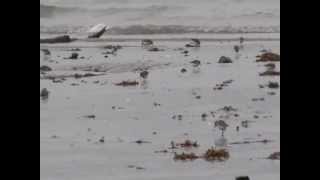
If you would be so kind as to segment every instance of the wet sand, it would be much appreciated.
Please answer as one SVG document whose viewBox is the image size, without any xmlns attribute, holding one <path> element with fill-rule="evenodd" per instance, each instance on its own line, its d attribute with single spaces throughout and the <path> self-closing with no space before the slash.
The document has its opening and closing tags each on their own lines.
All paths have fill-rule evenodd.
<svg viewBox="0 0 320 180">
<path fill-rule="evenodd" d="M 280 179 L 280 161 L 266 159 L 270 154 L 280 151 L 280 89 L 261 88 L 260 85 L 266 85 L 270 81 L 280 83 L 280 76 L 258 76 L 266 70 L 265 63 L 255 62 L 256 56 L 264 49 L 269 49 L 276 53 L 280 53 L 280 41 L 257 41 L 245 42 L 244 49 L 237 53 L 232 50 L 237 41 L 205 41 L 200 48 L 188 48 L 189 56 L 185 56 L 178 48 L 184 48 L 185 41 L 154 41 L 164 51 L 150 52 L 140 47 L 140 41 L 102 42 L 77 42 L 66 45 L 40 45 L 40 49 L 47 48 L 52 54 L 46 57 L 40 50 L 40 66 L 46 65 L 51 67 L 52 71 L 40 76 L 40 88 L 47 88 L 50 92 L 49 98 L 45 100 L 40 99 L 40 179 L 78 180 L 85 179 L 135 179 L 139 180 L 148 179 L 191 179 L 206 180 L 212 179 L 229 180 L 241 175 L 248 175 L 252 179 L 268 180 Z M 223 162 L 209 162 L 201 160 L 182 162 L 173 160 L 173 153 L 154 153 L 169 148 L 171 141 L 179 142 L 189 139 L 197 141 L 201 147 L 187 150 L 185 152 L 201 153 L 215 145 L 215 141 L 220 138 L 221 131 L 214 127 L 214 121 L 224 119 L 229 126 L 224 134 L 229 143 L 227 147 L 231 157 Z M 111 44 L 124 46 L 114 55 L 109 54 L 105 59 L 103 52 L 108 51 L 102 46 Z M 226 106 L 236 107 L 237 116 L 219 117 L 224 114 L 220 109 Z M 115 84 L 126 80 L 138 81 L 140 85 L 131 87 L 116 86 Z M 81 49 L 77 52 L 82 59 L 72 60 L 63 58 L 70 57 L 72 47 Z M 221 56 L 228 56 L 234 60 L 232 64 L 221 64 L 217 63 Z M 149 76 L 145 81 L 139 76 L 139 69 L 148 68 Z M 268 143 L 232 144 L 241 141 L 257 141 L 266 139 L 272 141 Z M 213 90 L 216 85 L 229 80 L 234 81 L 221 90 Z M 76 73 L 80 74 L 93 73 L 99 76 L 79 78 L 70 77 Z M 62 83 L 54 83 L 44 77 L 66 77 Z M 201 65 L 195 68 L 190 62 L 196 59 L 201 60 Z M 139 144 L 133 142 L 139 140 L 145 140 L 151 143 Z M 183 115 L 181 120 L 172 117 L 176 115 Z M 276 69 L 280 72 L 280 63 L 276 62 Z M 249 121 L 248 126 L 243 126 L 243 121 Z M 204 119 L 200 116 L 204 113 L 209 115 Z M 180 72 L 182 68 L 187 69 L 185 73 Z M 214 111 L 215 117 L 210 114 Z M 260 101 L 255 99 L 265 98 Z M 104 136 L 104 142 L 100 141 Z M 236 131 L 237 126 L 241 127 Z"/>
</svg>

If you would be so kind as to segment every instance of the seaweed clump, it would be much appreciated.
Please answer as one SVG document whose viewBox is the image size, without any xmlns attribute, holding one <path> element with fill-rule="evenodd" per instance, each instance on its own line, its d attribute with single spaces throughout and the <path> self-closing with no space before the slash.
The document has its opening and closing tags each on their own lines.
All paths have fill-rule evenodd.
<svg viewBox="0 0 320 180">
<path fill-rule="evenodd" d="M 180 161 L 194 160 L 199 158 L 200 157 L 193 153 L 184 153 L 184 152 L 180 154 L 176 153 L 174 155 L 174 160 L 182 160 Z"/>
<path fill-rule="evenodd" d="M 259 56 L 256 57 L 260 59 L 255 60 L 257 61 L 255 62 L 280 62 L 280 55 L 278 54 L 273 53 L 269 52 L 267 52 Z"/>
<path fill-rule="evenodd" d="M 208 161 L 213 161 L 217 160 L 222 161 L 227 160 L 230 156 L 228 151 L 224 149 L 216 149 L 212 147 L 213 148 L 208 149 L 203 156 L 204 159 Z"/>
<path fill-rule="evenodd" d="M 135 86 L 139 85 L 139 82 L 135 81 L 123 81 L 119 83 L 117 83 L 114 85 L 121 86 Z"/>
</svg>

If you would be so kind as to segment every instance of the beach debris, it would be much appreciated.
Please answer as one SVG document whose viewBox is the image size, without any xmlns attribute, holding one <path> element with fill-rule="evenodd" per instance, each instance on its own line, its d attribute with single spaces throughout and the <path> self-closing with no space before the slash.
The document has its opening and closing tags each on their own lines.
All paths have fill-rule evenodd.
<svg viewBox="0 0 320 180">
<path fill-rule="evenodd" d="M 146 168 L 139 166 L 131 165 L 126 166 L 131 169 L 134 168 L 132 169 L 141 170 L 145 170 Z"/>
<path fill-rule="evenodd" d="M 272 89 L 276 89 L 280 87 L 279 83 L 277 82 L 269 82 L 268 85 L 269 88 Z"/>
<path fill-rule="evenodd" d="M 272 153 L 271 155 L 269 155 L 267 159 L 274 160 L 280 160 L 280 152 L 276 152 Z"/>
<path fill-rule="evenodd" d="M 102 53 L 104 56 L 105 54 L 105 58 L 108 58 L 108 55 L 113 55 L 115 56 L 118 50 L 122 49 L 122 46 L 118 45 L 108 45 L 103 47 L 105 48 L 103 49 L 107 49 L 107 51 Z"/>
<path fill-rule="evenodd" d="M 229 152 L 225 149 L 216 149 L 213 147 L 209 149 L 208 149 L 203 156 L 203 158 L 207 161 L 217 161 L 215 160 L 222 161 L 227 160 L 230 156 Z"/>
<path fill-rule="evenodd" d="M 270 52 L 266 52 L 266 53 L 261 54 L 263 55 L 259 55 L 257 56 L 258 60 L 257 58 L 256 62 L 280 62 L 280 55 L 275 53 Z"/>
<path fill-rule="evenodd" d="M 198 141 L 185 140 L 184 142 L 180 143 L 176 143 L 172 142 L 174 143 L 174 147 L 189 148 L 198 148 L 200 145 L 196 142 Z M 172 147 L 172 144 L 171 145 Z"/>
<path fill-rule="evenodd" d="M 238 126 L 236 126 L 236 131 L 239 132 L 240 131 L 240 127 Z"/>
<path fill-rule="evenodd" d="M 171 118 L 174 119 L 182 120 L 183 118 L 183 117 L 180 113 L 179 115 L 175 115 Z"/>
<path fill-rule="evenodd" d="M 221 82 L 223 83 L 217 84 L 216 85 L 213 89 L 214 90 L 223 90 L 223 88 L 228 86 L 235 80 L 230 79 L 232 80 L 228 80 Z"/>
<path fill-rule="evenodd" d="M 67 51 L 78 52 L 82 50 L 79 48 L 72 48 L 67 50 Z"/>
<path fill-rule="evenodd" d="M 100 74 L 85 73 L 87 74 L 79 74 L 77 73 L 72 76 L 76 79 L 84 78 L 89 77 L 99 76 L 98 75 Z"/>
<path fill-rule="evenodd" d="M 40 93 L 40 97 L 44 100 L 48 99 L 49 97 L 50 92 L 46 89 L 48 88 L 43 88 Z"/>
<path fill-rule="evenodd" d="M 114 84 L 117 86 L 126 86 L 124 87 L 129 86 L 135 86 L 139 85 L 139 82 L 135 81 L 123 81 L 119 83 Z"/>
<path fill-rule="evenodd" d="M 98 142 L 101 143 L 105 143 L 105 137 L 104 136 L 100 138 Z"/>
<path fill-rule="evenodd" d="M 150 141 L 141 140 L 137 140 L 133 142 L 140 145 L 142 144 L 151 143 Z"/>
<path fill-rule="evenodd" d="M 231 145 L 235 145 L 248 144 L 261 143 L 266 144 L 274 141 L 271 140 L 265 139 L 264 140 L 260 140 L 250 141 L 240 141 L 228 143 Z"/>
<path fill-rule="evenodd" d="M 53 81 L 51 82 L 56 83 L 62 83 L 67 79 L 63 78 L 55 78 L 51 80 Z"/>
<path fill-rule="evenodd" d="M 72 83 L 69 85 L 74 86 L 79 86 L 81 84 L 77 83 Z"/>
<path fill-rule="evenodd" d="M 280 76 L 280 71 L 276 71 L 271 69 L 266 70 L 265 72 L 258 74 L 261 76 Z"/>
<path fill-rule="evenodd" d="M 68 57 L 63 59 L 69 59 L 74 60 L 78 59 L 79 55 L 78 53 L 73 53 Z"/>
<path fill-rule="evenodd" d="M 236 180 L 250 180 L 249 176 L 239 176 L 234 179 Z"/>
<path fill-rule="evenodd" d="M 265 98 L 261 97 L 263 98 L 252 98 L 251 100 L 254 102 L 261 101 L 265 101 Z"/>
<path fill-rule="evenodd" d="M 276 67 L 277 66 L 273 63 L 270 63 L 263 65 L 268 68 L 270 70 L 274 70 Z"/>
<path fill-rule="evenodd" d="M 180 154 L 179 154 L 175 152 L 174 155 L 174 160 L 176 161 L 181 160 L 179 161 L 195 160 L 199 158 L 199 156 L 195 155 L 197 154 L 191 153 L 184 153 L 184 152 Z"/>
<path fill-rule="evenodd" d="M 166 150 L 157 150 L 159 151 L 154 151 L 154 153 L 168 153 L 170 151 Z"/>
<path fill-rule="evenodd" d="M 276 92 L 268 92 L 267 94 L 273 96 L 271 95 L 276 95 Z"/>
<path fill-rule="evenodd" d="M 154 102 L 153 105 L 154 107 L 158 107 L 162 105 L 156 102 Z"/>
<path fill-rule="evenodd" d="M 140 77 L 144 79 L 146 79 L 148 77 L 149 73 L 148 71 L 144 71 L 140 72 Z"/>
<path fill-rule="evenodd" d="M 147 51 L 151 52 L 155 52 L 164 51 L 164 49 L 161 49 L 157 47 L 151 47 L 147 49 L 149 50 Z"/>
<path fill-rule="evenodd" d="M 90 119 L 95 119 L 97 117 L 94 115 L 87 115 L 83 117 Z"/>
<path fill-rule="evenodd" d="M 225 56 L 221 56 L 223 57 L 220 57 L 218 63 L 224 63 L 222 64 L 228 63 L 232 63 L 233 62 L 231 58 Z"/>
<path fill-rule="evenodd" d="M 99 38 L 110 28 L 104 24 L 100 23 L 102 24 L 98 24 L 94 26 L 90 29 L 89 28 L 88 34 L 88 38 L 90 39 L 95 38 Z"/>
<path fill-rule="evenodd" d="M 227 112 L 236 112 L 237 110 L 237 109 L 231 106 L 224 106 L 224 107 L 219 110 L 221 110 Z"/>
<path fill-rule="evenodd" d="M 185 45 L 185 47 L 200 47 L 201 43 L 199 39 L 191 39 L 191 42 Z"/>
<path fill-rule="evenodd" d="M 73 39 L 69 37 L 71 36 L 65 35 L 61 36 L 58 36 L 53 38 L 41 39 L 40 40 L 40 44 L 47 44 L 62 43 L 69 43 L 77 39 Z"/>
</svg>

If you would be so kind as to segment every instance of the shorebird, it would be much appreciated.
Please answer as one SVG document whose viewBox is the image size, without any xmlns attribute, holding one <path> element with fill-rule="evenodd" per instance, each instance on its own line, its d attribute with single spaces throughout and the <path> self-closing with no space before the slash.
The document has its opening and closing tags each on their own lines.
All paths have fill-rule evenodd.
<svg viewBox="0 0 320 180">
<path fill-rule="evenodd" d="M 188 44 L 186 44 L 186 47 L 200 47 L 201 43 L 199 39 L 191 39 L 191 42 Z"/>
<path fill-rule="evenodd" d="M 153 45 L 154 44 L 152 40 L 148 39 L 145 39 L 141 41 L 141 46 L 144 47 L 149 47 Z"/>
<path fill-rule="evenodd" d="M 222 135 L 221 133 L 222 138 L 224 136 L 224 132 L 229 125 L 224 121 L 222 120 L 218 120 L 220 121 L 215 121 L 214 126 L 219 128 L 220 131 L 221 129 Z"/>
</svg>

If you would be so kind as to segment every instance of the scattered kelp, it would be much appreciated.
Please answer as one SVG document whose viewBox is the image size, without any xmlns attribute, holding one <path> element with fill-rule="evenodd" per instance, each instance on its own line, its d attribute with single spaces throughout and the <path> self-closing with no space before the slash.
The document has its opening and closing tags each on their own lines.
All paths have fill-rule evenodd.
<svg viewBox="0 0 320 180">
<path fill-rule="evenodd" d="M 125 86 L 123 87 L 130 86 L 135 86 L 139 85 L 139 82 L 135 81 L 123 81 L 119 83 L 114 84 L 117 86 Z"/>
</svg>

